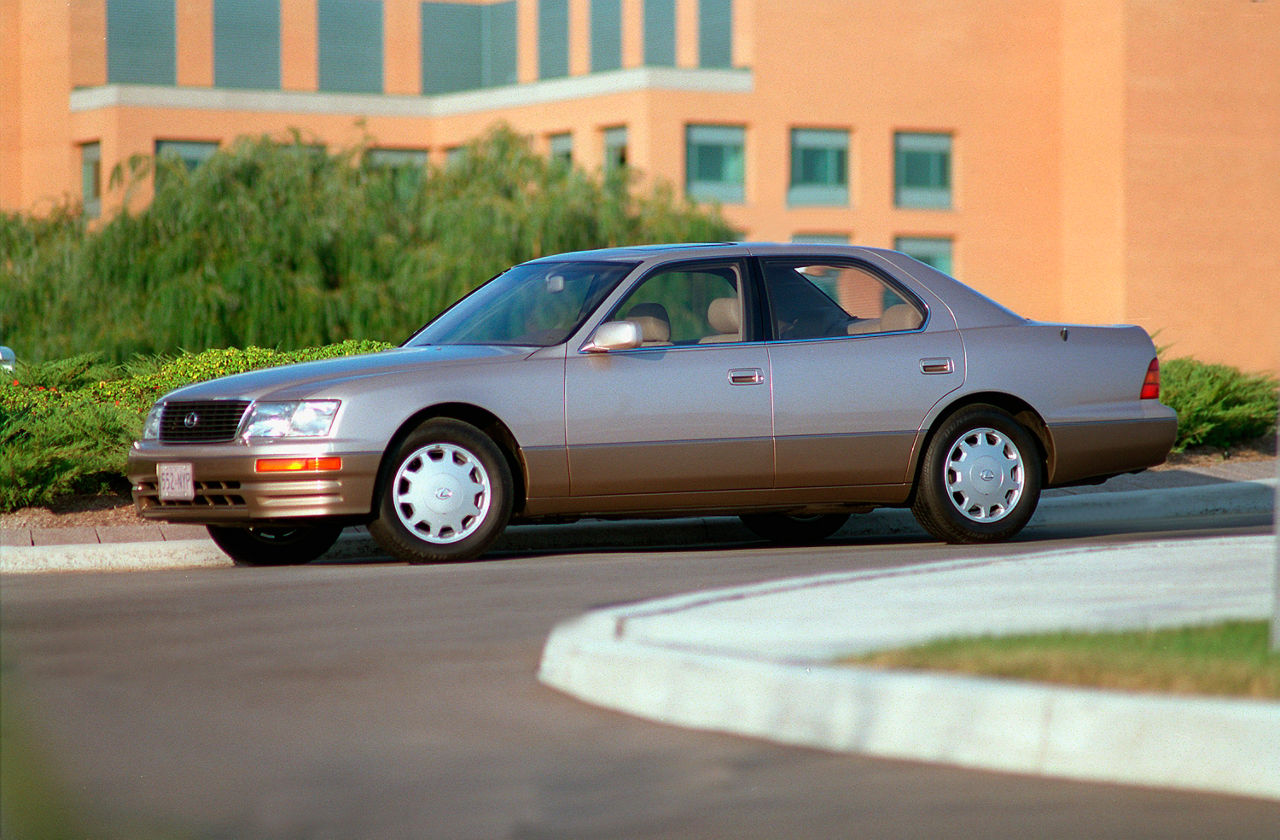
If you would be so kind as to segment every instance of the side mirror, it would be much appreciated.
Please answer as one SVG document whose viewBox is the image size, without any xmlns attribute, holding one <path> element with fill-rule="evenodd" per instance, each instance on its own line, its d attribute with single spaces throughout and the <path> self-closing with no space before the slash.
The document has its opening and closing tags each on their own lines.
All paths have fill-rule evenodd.
<svg viewBox="0 0 1280 840">
<path fill-rule="evenodd" d="M 634 321 L 622 320 L 605 322 L 598 327 L 592 337 L 582 348 L 585 352 L 600 353 L 636 348 L 641 346 L 643 339 L 640 325 Z"/>
</svg>

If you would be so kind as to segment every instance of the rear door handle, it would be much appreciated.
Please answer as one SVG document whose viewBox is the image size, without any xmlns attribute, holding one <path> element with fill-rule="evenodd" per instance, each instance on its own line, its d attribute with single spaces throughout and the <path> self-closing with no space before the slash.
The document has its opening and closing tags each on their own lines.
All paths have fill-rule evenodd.
<svg viewBox="0 0 1280 840">
<path fill-rule="evenodd" d="M 922 373 L 927 374 L 948 374 L 954 372 L 954 364 L 952 359 L 948 357 L 938 357 L 936 358 L 925 358 L 920 360 L 920 368 Z"/>
<path fill-rule="evenodd" d="M 731 384 L 736 385 L 751 385 L 762 384 L 764 381 L 764 375 L 762 370 L 758 368 L 748 368 L 744 369 L 731 369 L 728 373 L 728 378 Z"/>
</svg>

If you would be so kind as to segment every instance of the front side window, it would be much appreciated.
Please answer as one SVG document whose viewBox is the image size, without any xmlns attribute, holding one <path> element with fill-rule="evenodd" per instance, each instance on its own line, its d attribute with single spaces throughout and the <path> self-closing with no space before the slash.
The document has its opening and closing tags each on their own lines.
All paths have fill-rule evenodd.
<svg viewBox="0 0 1280 840">
<path fill-rule="evenodd" d="M 745 335 L 742 273 L 738 263 L 723 265 L 672 268 L 659 271 L 645 279 L 613 312 L 611 319 L 636 321 L 641 327 L 643 346 L 701 345 L 742 341 Z"/>
<path fill-rule="evenodd" d="M 806 340 L 916 330 L 924 324 L 923 309 L 904 292 L 886 282 L 874 272 L 859 265 L 800 259 L 796 260 L 769 260 L 764 263 L 764 275 L 770 302 L 774 337 L 780 340 Z"/>
<path fill-rule="evenodd" d="M 686 128 L 686 186 L 689 199 L 737 204 L 744 202 L 744 163 L 745 129 L 739 126 L 719 126 L 691 125 Z"/>
<path fill-rule="evenodd" d="M 833 130 L 793 129 L 791 133 L 791 175 L 787 203 L 794 205 L 847 205 L 849 201 L 848 180 L 848 157 L 849 135 L 847 131 Z"/>
<path fill-rule="evenodd" d="M 952 138 L 949 134 L 900 132 L 895 134 L 895 204 L 901 208 L 948 209 L 952 207 L 952 180 L 951 176 Z"/>
<path fill-rule="evenodd" d="M 550 346 L 564 341 L 636 265 L 627 262 L 542 261 L 515 266 L 477 289 L 434 319 L 407 342 L 405 346 L 444 345 L 495 345 Z"/>
</svg>

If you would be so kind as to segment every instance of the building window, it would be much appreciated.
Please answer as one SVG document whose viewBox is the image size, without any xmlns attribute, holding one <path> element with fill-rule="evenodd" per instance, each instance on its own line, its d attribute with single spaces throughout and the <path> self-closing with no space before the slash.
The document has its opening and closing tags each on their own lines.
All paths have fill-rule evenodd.
<svg viewBox="0 0 1280 840">
<path fill-rule="evenodd" d="M 381 0 L 319 0 L 317 9 L 318 63 L 319 90 L 358 93 L 381 93 L 383 89 L 383 25 Z"/>
<path fill-rule="evenodd" d="M 732 0 L 699 0 L 699 66 L 709 68 L 727 68 L 732 66 L 732 35 L 733 27 Z"/>
<path fill-rule="evenodd" d="M 742 203 L 744 199 L 744 162 L 745 128 L 736 126 L 686 126 L 686 192 L 691 199 L 718 201 L 724 203 Z"/>
<path fill-rule="evenodd" d="M 178 160 L 185 167 L 187 171 L 191 171 L 210 158 L 217 152 L 218 142 L 201 142 L 162 140 L 156 140 L 155 145 L 155 154 L 157 158 L 168 157 Z"/>
<path fill-rule="evenodd" d="M 422 92 L 427 95 L 447 93 L 516 83 L 516 60 L 517 22 L 515 0 L 504 2 L 480 5 L 445 2 L 423 2 L 421 8 Z"/>
<path fill-rule="evenodd" d="M 539 78 L 545 79 L 569 76 L 568 20 L 569 16 L 568 0 L 538 0 L 538 42 Z"/>
<path fill-rule="evenodd" d="M 797 233 L 792 236 L 791 241 L 797 243 L 812 244 L 835 245 L 846 245 L 850 243 L 851 239 L 850 234 L 824 233 Z"/>
<path fill-rule="evenodd" d="M 590 7 L 590 43 L 591 51 L 590 66 L 592 71 L 605 71 L 621 69 L 621 0 L 592 0 Z"/>
<path fill-rule="evenodd" d="M 411 167 L 424 168 L 428 162 L 428 154 L 426 150 L 420 149 L 386 148 L 369 148 L 364 155 L 364 162 L 367 166 L 377 168 L 407 168 Z"/>
<path fill-rule="evenodd" d="M 427 173 L 428 151 L 421 149 L 389 148 L 368 148 L 364 154 L 363 161 L 365 168 L 387 174 L 394 194 L 398 199 L 405 200 L 419 191 Z"/>
<path fill-rule="evenodd" d="M 648 66 L 676 66 L 676 21 L 675 0 L 645 0 L 643 7 L 644 45 L 644 64 Z"/>
<path fill-rule="evenodd" d="M 609 173 L 627 166 L 628 162 L 628 132 L 626 126 L 605 129 L 604 134 L 604 172 Z"/>
<path fill-rule="evenodd" d="M 101 213 L 102 180 L 101 175 L 101 149 L 99 141 L 80 145 L 81 162 L 82 204 L 84 215 L 88 218 L 98 218 Z"/>
<path fill-rule="evenodd" d="M 572 166 L 573 137 L 571 133 L 561 133 L 549 136 L 550 159 L 553 163 L 567 168 Z"/>
<path fill-rule="evenodd" d="M 106 8 L 107 54 L 107 78 L 109 83 L 171 85 L 176 84 L 176 39 L 175 6 L 172 0 L 108 0 Z"/>
<path fill-rule="evenodd" d="M 941 272 L 949 275 L 953 274 L 953 244 L 951 239 L 938 237 L 899 237 L 895 239 L 894 249 L 925 263 Z"/>
<path fill-rule="evenodd" d="M 792 129 L 791 134 L 791 161 L 788 203 L 794 205 L 847 205 L 849 201 L 847 168 L 849 135 L 845 130 L 830 130 Z"/>
<path fill-rule="evenodd" d="M 952 206 L 951 173 L 952 139 L 949 134 L 895 133 L 895 204 L 903 208 L 948 209 Z"/>
<path fill-rule="evenodd" d="M 271 90 L 280 88 L 281 60 L 280 7 L 278 3 L 267 3 L 256 0 L 214 0 L 213 12 L 214 24 L 214 82 L 216 87 Z"/>
</svg>

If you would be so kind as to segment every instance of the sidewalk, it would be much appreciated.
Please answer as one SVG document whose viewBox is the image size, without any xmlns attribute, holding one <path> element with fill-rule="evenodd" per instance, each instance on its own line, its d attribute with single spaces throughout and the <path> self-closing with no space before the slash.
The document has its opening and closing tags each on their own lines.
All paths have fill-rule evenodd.
<svg viewBox="0 0 1280 840">
<path fill-rule="evenodd" d="M 1161 627 L 1270 616 L 1276 541 L 1270 534 L 1069 550 L 780 581 L 599 610 L 556 627 L 545 646 L 539 673 L 542 682 L 588 702 L 674 725 L 739 734 L 811 747 L 1073 779 L 1181 788 L 1280 799 L 1280 702 L 1136 694 L 951 675 L 834 666 L 839 657 L 946 637 L 1024 632 Z"/>
</svg>

